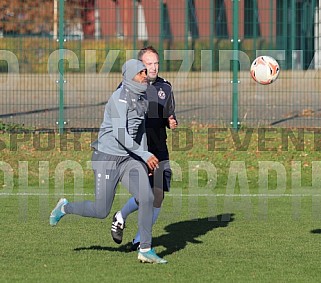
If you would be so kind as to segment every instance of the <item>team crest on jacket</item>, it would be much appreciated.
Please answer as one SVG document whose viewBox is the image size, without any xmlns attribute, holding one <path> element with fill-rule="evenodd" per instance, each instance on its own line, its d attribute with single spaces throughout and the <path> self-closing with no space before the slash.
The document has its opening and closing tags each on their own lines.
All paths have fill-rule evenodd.
<svg viewBox="0 0 321 283">
<path fill-rule="evenodd" d="M 163 91 L 161 87 L 160 90 L 158 92 L 158 97 L 161 99 L 165 99 L 166 95 L 164 91 Z"/>
</svg>

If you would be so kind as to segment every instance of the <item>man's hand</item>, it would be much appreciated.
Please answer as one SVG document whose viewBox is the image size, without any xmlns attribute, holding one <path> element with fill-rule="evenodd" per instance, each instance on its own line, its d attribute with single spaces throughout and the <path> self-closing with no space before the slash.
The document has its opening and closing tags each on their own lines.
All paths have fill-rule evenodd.
<svg viewBox="0 0 321 283">
<path fill-rule="evenodd" d="M 173 115 L 171 115 L 168 119 L 170 129 L 175 129 L 177 126 L 177 122 Z"/>
<path fill-rule="evenodd" d="M 158 166 L 159 160 L 155 157 L 157 156 L 152 155 L 147 161 L 147 164 L 150 170 L 153 171 L 157 168 L 158 168 Z"/>
</svg>

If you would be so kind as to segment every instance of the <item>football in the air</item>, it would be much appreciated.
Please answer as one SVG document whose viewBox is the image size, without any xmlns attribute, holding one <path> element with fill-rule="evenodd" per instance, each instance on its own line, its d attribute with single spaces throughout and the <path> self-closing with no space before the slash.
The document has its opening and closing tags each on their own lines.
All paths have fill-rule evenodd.
<svg viewBox="0 0 321 283">
<path fill-rule="evenodd" d="M 255 59 L 251 65 L 250 72 L 253 79 L 257 82 L 263 85 L 267 85 L 273 83 L 278 77 L 280 70 L 280 68 L 278 62 L 273 58 L 269 56 L 260 56 Z"/>
</svg>

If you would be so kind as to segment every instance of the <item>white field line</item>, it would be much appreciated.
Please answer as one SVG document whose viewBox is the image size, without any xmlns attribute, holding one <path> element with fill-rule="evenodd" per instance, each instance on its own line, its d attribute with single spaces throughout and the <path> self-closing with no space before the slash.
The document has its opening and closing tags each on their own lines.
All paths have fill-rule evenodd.
<svg viewBox="0 0 321 283">
<path fill-rule="evenodd" d="M 321 196 L 321 194 L 312 194 L 314 193 L 306 194 L 271 194 L 217 194 L 178 194 L 166 193 L 166 196 L 173 197 L 308 197 L 313 195 L 314 196 Z M 54 196 L 52 197 L 61 196 L 94 196 L 94 194 L 92 193 L 73 193 L 75 194 L 67 193 L 62 194 L 44 193 L 28 193 L 24 192 L 20 193 L 19 192 L 17 193 L 0 193 L 0 196 Z M 116 193 L 116 196 L 132 196 L 128 193 Z"/>
</svg>

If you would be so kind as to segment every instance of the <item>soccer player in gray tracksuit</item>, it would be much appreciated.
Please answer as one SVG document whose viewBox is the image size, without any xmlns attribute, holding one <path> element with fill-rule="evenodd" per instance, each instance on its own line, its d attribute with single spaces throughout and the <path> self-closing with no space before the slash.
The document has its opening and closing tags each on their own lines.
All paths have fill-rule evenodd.
<svg viewBox="0 0 321 283">
<path fill-rule="evenodd" d="M 92 144 L 94 149 L 92 157 L 92 165 L 95 176 L 95 201 L 69 202 L 64 198 L 60 199 L 50 216 L 50 225 L 55 226 L 64 215 L 69 214 L 74 214 L 86 217 L 101 218 L 106 218 L 110 211 L 115 195 L 117 185 L 120 181 L 139 202 L 138 223 L 141 234 L 141 248 L 138 254 L 138 259 L 143 262 L 158 263 L 166 263 L 167 261 L 157 256 L 153 249 L 151 249 L 152 237 L 152 216 L 154 196 L 149 182 L 147 165 L 151 172 L 158 167 L 158 159 L 151 153 L 147 151 L 145 128 L 145 117 L 148 107 L 148 103 L 146 98 L 147 80 L 147 70 L 143 63 L 138 60 L 132 59 L 125 62 L 122 68 L 123 80 L 123 88 L 117 90 L 113 93 L 105 107 L 104 118 L 100 128 L 97 141 Z"/>
<path fill-rule="evenodd" d="M 146 120 L 146 131 L 148 150 L 158 158 L 159 162 L 159 167 L 150 174 L 150 183 L 153 189 L 154 194 L 153 215 L 153 223 L 155 223 L 159 215 L 164 197 L 164 191 L 170 191 L 171 171 L 169 160 L 169 154 L 167 146 L 167 139 L 166 128 L 173 129 L 177 128 L 177 122 L 175 112 L 175 103 L 171 83 L 158 76 L 159 70 L 159 57 L 158 53 L 151 45 L 140 50 L 138 54 L 138 59 L 142 61 L 146 67 L 149 85 L 146 92 L 149 105 L 148 114 Z M 139 209 L 139 202 L 132 196 L 120 210 L 116 212 L 113 218 L 111 230 L 111 234 L 114 241 L 119 244 L 122 242 L 124 224 L 129 214 Z M 140 245 L 140 231 L 138 230 L 135 237 L 132 242 L 131 250 L 137 250 Z"/>
</svg>

